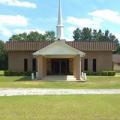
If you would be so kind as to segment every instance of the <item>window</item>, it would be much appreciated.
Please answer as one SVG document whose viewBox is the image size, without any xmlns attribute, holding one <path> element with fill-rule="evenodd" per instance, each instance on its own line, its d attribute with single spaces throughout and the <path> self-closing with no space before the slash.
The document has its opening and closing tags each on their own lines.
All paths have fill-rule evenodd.
<svg viewBox="0 0 120 120">
<path fill-rule="evenodd" d="M 36 72 L 36 59 L 33 59 L 32 62 L 32 71 L 35 72 Z"/>
<path fill-rule="evenodd" d="M 88 59 L 84 59 L 84 71 L 88 71 Z"/>
<path fill-rule="evenodd" d="M 96 59 L 93 59 L 93 72 L 96 72 L 97 70 L 96 66 L 97 62 Z"/>
<path fill-rule="evenodd" d="M 28 59 L 24 59 L 24 72 L 27 72 L 28 70 Z"/>
</svg>

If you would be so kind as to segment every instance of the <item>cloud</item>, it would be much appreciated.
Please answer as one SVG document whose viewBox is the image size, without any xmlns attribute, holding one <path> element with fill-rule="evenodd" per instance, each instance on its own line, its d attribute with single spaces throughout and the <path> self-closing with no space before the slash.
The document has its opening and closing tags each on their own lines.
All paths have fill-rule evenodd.
<svg viewBox="0 0 120 120">
<path fill-rule="evenodd" d="M 9 29 L 2 27 L 0 27 L 0 34 L 4 36 L 9 37 L 13 34 L 12 33 Z"/>
<path fill-rule="evenodd" d="M 88 14 L 98 19 L 103 19 L 101 20 L 108 21 L 114 23 L 120 24 L 120 16 L 119 12 L 107 9 L 103 10 L 97 10 L 93 12 L 92 12 Z"/>
<path fill-rule="evenodd" d="M 73 32 L 77 27 L 72 26 L 70 27 L 66 27 L 64 31 L 65 31 L 65 36 L 68 36 L 64 38 L 68 41 L 73 41 L 74 40 L 73 37 Z"/>
<path fill-rule="evenodd" d="M 25 32 L 28 34 L 31 32 L 36 32 L 36 31 L 41 34 L 45 34 L 45 31 L 40 29 L 12 29 L 12 30 L 8 28 L 2 27 L 0 27 L 0 35 L 1 35 L 8 39 L 14 34 L 21 34 Z"/>
<path fill-rule="evenodd" d="M 120 43 L 120 33 L 114 33 L 114 34 L 119 41 Z"/>
<path fill-rule="evenodd" d="M 120 16 L 119 12 L 108 9 L 103 9 L 105 10 L 98 10 L 88 13 L 89 17 L 88 15 L 88 18 L 79 18 L 72 16 L 67 17 L 66 22 L 77 27 L 83 28 L 84 27 L 88 27 L 98 29 L 102 28 L 102 24 L 104 23 L 108 24 L 106 22 L 114 23 L 115 24 L 120 25 Z"/>
<path fill-rule="evenodd" d="M 78 27 L 68 27 L 66 30 L 73 33 L 73 31 Z"/>
<path fill-rule="evenodd" d="M 36 8 L 38 6 L 34 3 L 25 1 L 15 0 L 0 0 L 0 4 L 11 6 L 25 7 L 28 8 Z"/>
<path fill-rule="evenodd" d="M 100 28 L 100 27 L 102 20 L 95 18 L 90 19 L 88 18 L 80 18 L 72 17 L 68 17 L 66 21 L 66 22 L 76 26 L 77 28 L 77 26 L 82 28 L 84 27 L 97 28 L 95 29 L 99 28 Z"/>
<path fill-rule="evenodd" d="M 5 26 L 27 26 L 28 24 L 28 19 L 26 17 L 19 15 L 14 16 L 10 15 L 0 15 L 0 25 Z"/>
<path fill-rule="evenodd" d="M 14 16 L 12 15 L 0 15 L 0 35 L 4 36 L 8 38 L 13 34 L 13 32 L 14 28 L 19 27 L 24 27 L 28 26 L 28 19 L 26 17 L 19 15 Z"/>
</svg>

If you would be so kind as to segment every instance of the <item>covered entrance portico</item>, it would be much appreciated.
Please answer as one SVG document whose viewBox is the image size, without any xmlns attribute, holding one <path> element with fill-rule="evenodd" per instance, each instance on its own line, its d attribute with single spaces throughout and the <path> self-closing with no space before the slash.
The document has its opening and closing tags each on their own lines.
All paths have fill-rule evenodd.
<svg viewBox="0 0 120 120">
<path fill-rule="evenodd" d="M 65 43 L 64 41 L 57 41 L 48 46 L 32 54 L 37 58 L 37 63 L 38 63 L 37 67 L 38 73 L 37 79 L 42 79 L 47 76 L 50 75 L 72 75 L 77 79 L 75 80 L 80 80 L 81 74 L 81 57 L 84 57 L 85 53 L 82 52 L 74 48 L 73 48 L 66 44 Z"/>
</svg>

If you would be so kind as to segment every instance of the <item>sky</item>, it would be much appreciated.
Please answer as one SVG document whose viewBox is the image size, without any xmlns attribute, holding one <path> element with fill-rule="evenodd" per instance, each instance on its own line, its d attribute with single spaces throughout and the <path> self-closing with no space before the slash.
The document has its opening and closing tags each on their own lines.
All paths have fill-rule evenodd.
<svg viewBox="0 0 120 120">
<path fill-rule="evenodd" d="M 57 18 L 58 10 L 58 0 L 0 0 L 0 39 L 6 41 L 14 34 L 17 34 L 25 32 L 29 33 L 31 31 L 39 31 L 37 32 L 44 34 L 46 30 L 47 31 L 52 30 L 56 31 Z M 109 30 L 112 33 L 120 40 L 120 9 L 119 4 L 120 6 L 120 0 L 61 0 L 62 4 L 62 8 L 64 24 L 64 36 L 66 40 L 73 40 L 73 32 L 78 26 L 81 30 L 83 27 L 89 27 L 95 29 Z"/>
</svg>

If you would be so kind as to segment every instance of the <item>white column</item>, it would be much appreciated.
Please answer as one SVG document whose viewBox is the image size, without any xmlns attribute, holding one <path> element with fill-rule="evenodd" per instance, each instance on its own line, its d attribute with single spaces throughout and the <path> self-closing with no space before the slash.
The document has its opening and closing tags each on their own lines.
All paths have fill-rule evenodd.
<svg viewBox="0 0 120 120">
<path fill-rule="evenodd" d="M 36 78 L 41 80 L 43 77 L 43 60 L 42 56 L 40 56 L 37 58 L 38 64 L 38 78 Z"/>
<path fill-rule="evenodd" d="M 76 79 L 76 80 L 80 80 L 81 72 L 81 60 L 80 55 L 77 55 L 74 59 L 74 75 Z"/>
</svg>

